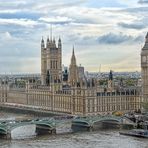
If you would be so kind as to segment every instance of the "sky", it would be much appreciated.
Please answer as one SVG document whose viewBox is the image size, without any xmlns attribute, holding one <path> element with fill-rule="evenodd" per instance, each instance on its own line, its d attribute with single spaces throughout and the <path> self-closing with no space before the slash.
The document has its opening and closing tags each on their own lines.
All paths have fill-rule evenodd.
<svg viewBox="0 0 148 148">
<path fill-rule="evenodd" d="M 47 36 L 50 36 L 50 27 L 52 23 L 52 33 L 56 40 L 61 36 L 62 44 L 62 61 L 65 66 L 69 66 L 73 47 L 74 45 L 77 62 L 77 65 L 83 65 L 87 71 L 96 72 L 100 71 L 102 72 L 109 71 L 110 69 L 116 72 L 125 71 L 140 71 L 140 57 L 141 49 L 144 44 L 145 36 L 148 30 L 148 0 L 74 0 L 73 1 L 67 0 L 0 0 L 0 73 L 40 73 L 41 65 L 40 44 L 42 35 L 46 43 Z"/>
</svg>

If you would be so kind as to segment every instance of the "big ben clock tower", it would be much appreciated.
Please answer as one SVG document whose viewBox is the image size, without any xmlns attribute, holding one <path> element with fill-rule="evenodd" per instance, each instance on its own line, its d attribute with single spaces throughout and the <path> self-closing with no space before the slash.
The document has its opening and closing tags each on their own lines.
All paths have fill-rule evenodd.
<svg viewBox="0 0 148 148">
<path fill-rule="evenodd" d="M 143 49 L 142 47 L 141 56 L 141 68 L 142 78 L 142 82 L 143 96 L 143 100 L 144 102 L 148 102 L 148 32 L 145 39 L 145 43 Z"/>
</svg>

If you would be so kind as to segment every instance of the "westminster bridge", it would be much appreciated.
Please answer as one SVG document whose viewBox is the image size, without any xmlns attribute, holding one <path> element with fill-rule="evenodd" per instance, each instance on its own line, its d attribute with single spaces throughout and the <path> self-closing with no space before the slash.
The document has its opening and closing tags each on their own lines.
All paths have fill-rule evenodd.
<svg viewBox="0 0 148 148">
<path fill-rule="evenodd" d="M 56 118 L 57 117 L 51 118 L 43 118 L 37 119 L 17 121 L 18 120 L 1 120 L 0 123 L 0 136 L 4 138 L 10 139 L 11 137 L 11 132 L 15 129 L 19 128 L 20 127 L 31 125 L 35 125 L 37 135 L 44 134 L 56 134 L 56 130 L 58 126 L 65 125 L 66 123 L 70 123 L 71 125 L 71 131 L 75 132 L 76 131 L 84 131 L 82 130 L 88 131 L 100 129 L 100 123 L 102 124 L 103 122 L 104 126 L 108 127 L 110 126 L 111 128 L 116 126 L 116 128 L 121 128 L 123 124 L 124 125 L 128 125 L 126 126 L 132 125 L 132 127 L 136 126 L 134 122 L 125 117 L 109 116 L 91 116 L 79 117 L 75 117 L 71 118 L 70 116 L 59 116 Z"/>
</svg>

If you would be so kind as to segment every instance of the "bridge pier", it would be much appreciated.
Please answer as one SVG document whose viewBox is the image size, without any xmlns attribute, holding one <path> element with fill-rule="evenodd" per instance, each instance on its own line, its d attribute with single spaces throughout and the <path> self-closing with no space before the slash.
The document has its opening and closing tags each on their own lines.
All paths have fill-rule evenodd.
<svg viewBox="0 0 148 148">
<path fill-rule="evenodd" d="M 52 129 L 54 130 L 51 130 L 51 134 L 56 134 L 56 129 Z"/>
<path fill-rule="evenodd" d="M 51 129 L 53 130 L 46 129 L 36 128 L 36 134 L 39 135 L 52 134 L 56 134 L 56 129 Z"/>
<path fill-rule="evenodd" d="M 6 138 L 7 139 L 11 139 L 11 133 L 7 133 Z"/>
<path fill-rule="evenodd" d="M 8 134 L 0 134 L 0 138 L 8 140 L 11 139 L 11 133 L 6 133 Z"/>
<path fill-rule="evenodd" d="M 49 128 L 48 126 L 40 125 L 36 125 L 36 134 L 38 135 L 51 134 L 56 134 L 56 128 L 55 127 L 53 128 Z"/>
</svg>

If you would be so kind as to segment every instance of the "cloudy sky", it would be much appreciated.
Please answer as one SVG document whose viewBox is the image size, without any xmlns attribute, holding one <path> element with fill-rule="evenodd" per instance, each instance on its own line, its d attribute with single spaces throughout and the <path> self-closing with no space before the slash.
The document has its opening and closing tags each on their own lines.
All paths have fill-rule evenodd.
<svg viewBox="0 0 148 148">
<path fill-rule="evenodd" d="M 73 44 L 75 47 L 75 52 L 77 59 L 77 64 L 85 65 L 85 69 L 89 71 L 98 71 L 101 63 L 101 71 L 108 71 L 111 69 L 114 71 L 140 71 L 140 52 L 143 45 L 145 36 L 148 29 L 148 0 L 75 0 L 72 1 L 68 0 L 0 0 L 0 73 L 9 72 L 15 73 L 18 72 L 40 72 L 40 42 L 42 35 L 46 41 L 48 34 L 50 37 L 50 24 L 53 24 L 53 35 L 57 40 L 60 35 L 62 40 L 63 48 L 63 64 L 67 66 L 69 65 Z"/>
</svg>

